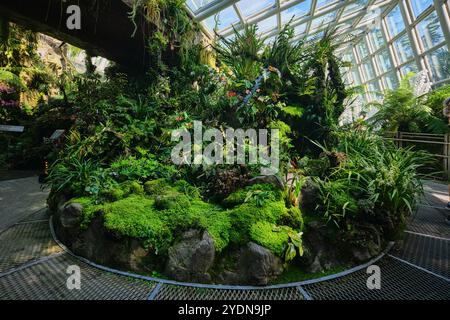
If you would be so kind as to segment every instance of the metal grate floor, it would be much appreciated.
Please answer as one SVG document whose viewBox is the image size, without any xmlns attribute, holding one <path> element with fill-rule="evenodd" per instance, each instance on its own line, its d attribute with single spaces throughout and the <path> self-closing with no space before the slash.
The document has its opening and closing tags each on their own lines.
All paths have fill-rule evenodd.
<svg viewBox="0 0 450 320">
<path fill-rule="evenodd" d="M 64 254 L 7 275 L 0 278 L 0 300 L 57 300 L 61 299 L 74 300 L 146 300 L 150 291 L 155 287 L 155 283 L 121 276 L 99 270 L 83 263 L 75 259 L 68 254 Z M 81 275 L 81 290 L 69 290 L 66 284 L 69 274 L 66 273 L 67 267 L 72 265 L 76 265 L 80 267 Z"/>
<path fill-rule="evenodd" d="M 311 296 L 314 300 L 400 300 L 404 299 L 413 300 L 446 300 L 450 299 L 450 281 L 446 281 L 429 273 L 389 257 L 385 257 L 377 263 L 381 271 L 381 290 L 368 290 L 366 283 L 368 276 L 365 270 L 361 270 L 341 278 L 305 286 L 304 288 Z"/>
<path fill-rule="evenodd" d="M 450 279 L 450 240 L 446 240 L 407 233 L 405 235 L 404 244 L 402 248 L 396 252 L 392 253 L 392 255 L 424 268 L 449 279 Z"/>
<path fill-rule="evenodd" d="M 47 208 L 44 208 L 32 214 L 23 220 L 22 222 L 31 222 L 38 221 L 49 220 L 50 216 L 49 212 Z"/>
<path fill-rule="evenodd" d="M 450 239 L 450 227 L 445 222 L 446 215 L 450 213 L 450 212 L 445 209 L 440 209 L 427 206 L 419 206 L 417 213 L 410 218 L 408 222 L 407 230 L 414 232 L 438 237 L 442 237 Z"/>
<path fill-rule="evenodd" d="M 163 284 L 155 296 L 155 300 L 304 300 L 303 296 L 297 287 L 274 289 L 260 289 L 250 290 L 246 289 L 242 290 L 238 289 L 233 290 L 201 288 L 179 286 Z"/>
<path fill-rule="evenodd" d="M 18 266 L 36 259 L 63 251 L 53 240 L 49 227 L 48 221 L 43 221 L 41 222 L 34 222 L 17 224 L 0 234 L 0 274 Z"/>
</svg>

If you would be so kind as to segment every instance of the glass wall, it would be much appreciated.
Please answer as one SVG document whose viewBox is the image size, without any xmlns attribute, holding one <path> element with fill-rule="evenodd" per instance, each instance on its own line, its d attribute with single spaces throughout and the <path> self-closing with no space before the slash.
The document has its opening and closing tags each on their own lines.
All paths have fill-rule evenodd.
<svg viewBox="0 0 450 320">
<path fill-rule="evenodd" d="M 356 66 L 350 70 L 345 70 L 347 83 L 354 85 L 364 85 L 366 91 L 365 100 L 370 101 L 382 97 L 375 92 L 396 88 L 401 78 L 413 73 L 417 73 L 425 70 L 431 82 L 435 85 L 450 82 L 450 56 L 448 45 L 450 41 L 449 18 L 450 9 L 449 5 L 450 1 L 430 0 L 413 0 L 409 1 L 397 1 L 384 10 L 378 24 L 374 26 L 359 39 L 354 45 L 344 50 L 344 57 Z M 358 77 L 354 76 L 355 71 L 359 73 Z"/>
<path fill-rule="evenodd" d="M 358 35 L 354 42 L 341 50 L 343 55 L 354 65 L 345 70 L 347 85 L 363 85 L 366 89 L 365 100 L 379 99 L 381 91 L 395 88 L 403 77 L 411 73 L 425 71 L 434 85 L 450 82 L 450 56 L 448 44 L 450 43 L 450 0 L 238 0 L 187 0 L 187 8 L 195 19 L 199 21 L 207 34 L 212 37 L 217 33 L 224 37 L 232 37 L 235 29 L 239 31 L 246 24 L 257 24 L 260 36 L 268 43 L 272 42 L 279 31 L 289 22 L 296 32 L 295 42 L 299 39 L 315 40 L 328 27 L 335 27 L 342 38 L 349 34 Z"/>
</svg>

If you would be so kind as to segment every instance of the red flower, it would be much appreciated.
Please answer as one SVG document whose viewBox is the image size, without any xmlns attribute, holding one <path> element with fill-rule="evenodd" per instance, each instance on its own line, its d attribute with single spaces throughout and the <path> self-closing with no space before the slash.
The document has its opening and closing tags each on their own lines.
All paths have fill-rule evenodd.
<svg viewBox="0 0 450 320">
<path fill-rule="evenodd" d="M 176 121 L 179 122 L 184 120 L 184 117 L 182 116 L 178 116 L 177 118 L 176 116 Z"/>
<path fill-rule="evenodd" d="M 234 97 L 237 96 L 237 93 L 233 91 L 228 91 L 227 94 L 228 98 Z"/>
</svg>

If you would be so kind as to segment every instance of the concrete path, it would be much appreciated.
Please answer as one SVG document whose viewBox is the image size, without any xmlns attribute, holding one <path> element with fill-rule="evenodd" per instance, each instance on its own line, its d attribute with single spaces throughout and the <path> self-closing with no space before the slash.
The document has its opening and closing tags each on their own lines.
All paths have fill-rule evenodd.
<svg viewBox="0 0 450 320">
<path fill-rule="evenodd" d="M 38 181 L 38 177 L 29 177 L 27 178 L 12 180 L 0 181 L 0 231 L 22 220 L 31 214 L 41 209 L 45 208 L 48 195 L 48 191 L 43 191 Z"/>
</svg>

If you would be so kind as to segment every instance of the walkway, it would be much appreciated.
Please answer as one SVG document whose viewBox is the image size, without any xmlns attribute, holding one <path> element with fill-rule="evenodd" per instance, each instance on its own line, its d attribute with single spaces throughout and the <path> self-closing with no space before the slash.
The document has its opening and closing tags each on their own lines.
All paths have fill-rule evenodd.
<svg viewBox="0 0 450 320">
<path fill-rule="evenodd" d="M 41 192 L 36 177 L 0 182 L 0 299 L 139 299 L 162 300 L 185 299 L 214 299 L 251 300 L 255 299 L 274 300 L 335 299 L 356 300 L 379 299 L 450 299 L 450 227 L 444 224 L 445 211 L 441 209 L 446 202 L 447 186 L 431 182 L 426 184 L 426 197 L 422 202 L 417 213 L 409 222 L 402 249 L 388 253 L 374 263 L 381 267 L 382 285 L 381 290 L 368 290 L 366 286 L 367 276 L 365 266 L 324 279 L 264 288 L 248 287 L 244 288 L 216 286 L 194 286 L 129 274 L 113 272 L 102 266 L 97 266 L 73 256 L 53 239 L 45 204 L 46 192 Z M 81 290 L 68 290 L 66 284 L 68 275 L 65 270 L 73 264 L 81 268 Z"/>
</svg>

